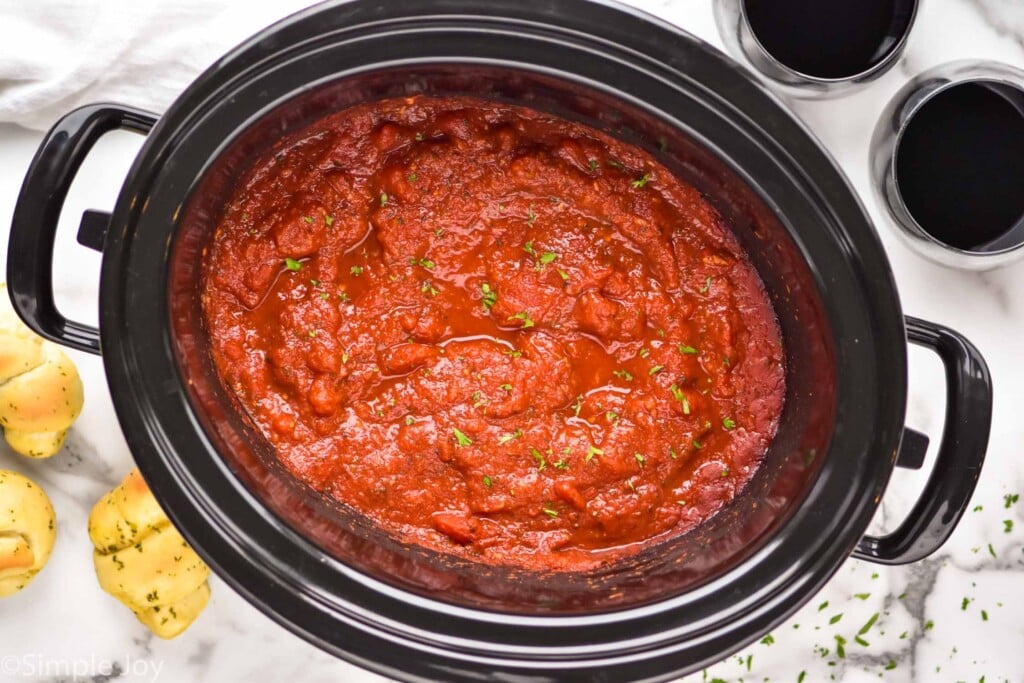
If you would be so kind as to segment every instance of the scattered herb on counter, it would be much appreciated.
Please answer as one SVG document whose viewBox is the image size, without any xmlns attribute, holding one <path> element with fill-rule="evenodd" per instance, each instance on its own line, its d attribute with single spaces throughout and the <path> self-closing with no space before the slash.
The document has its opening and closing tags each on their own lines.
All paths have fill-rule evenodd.
<svg viewBox="0 0 1024 683">
<path fill-rule="evenodd" d="M 286 258 L 285 261 L 286 268 L 290 271 L 296 272 L 300 271 L 302 267 L 302 263 L 294 259 L 290 258 Z"/>
<path fill-rule="evenodd" d="M 973 509 L 972 511 L 975 512 L 980 512 L 983 510 L 983 506 L 981 505 L 976 505 Z"/>
<path fill-rule="evenodd" d="M 1018 502 L 1019 498 L 1019 494 L 1005 494 L 1004 497 L 1004 508 L 1008 509 Z"/>
<path fill-rule="evenodd" d="M 869 619 L 861 628 L 857 634 L 862 636 L 867 634 L 875 623 L 879 617 L 879 613 L 875 612 Z"/>
<path fill-rule="evenodd" d="M 839 622 L 842 618 L 843 617 L 843 613 L 838 613 L 831 618 L 829 622 L 830 625 L 833 625 Z"/>
<path fill-rule="evenodd" d="M 854 637 L 854 642 L 864 647 L 869 647 L 870 643 L 864 639 L 859 635 Z"/>
<path fill-rule="evenodd" d="M 897 668 L 897 664 L 894 660 L 890 660 L 886 666 L 885 665 L 885 670 L 893 670 Z"/>
<path fill-rule="evenodd" d="M 772 634 L 768 634 L 761 639 L 760 643 L 764 645 L 769 646 L 775 643 L 774 638 Z"/>
<path fill-rule="evenodd" d="M 1004 528 L 1004 533 L 1008 534 L 1012 532 L 1014 525 L 1014 520 L 1010 519 L 1003 520 Z"/>
<path fill-rule="evenodd" d="M 473 441 L 457 428 L 452 427 L 452 431 L 460 447 L 466 447 L 472 445 Z"/>
<path fill-rule="evenodd" d="M 834 636 L 836 643 L 836 655 L 841 659 L 845 659 L 845 647 L 846 641 L 844 637 L 838 634 Z"/>
<path fill-rule="evenodd" d="M 869 593 L 857 593 L 859 594 L 854 594 L 853 598 L 854 597 L 861 600 L 865 600 L 865 601 L 869 598 L 871 594 Z"/>
<path fill-rule="evenodd" d="M 966 611 L 966 610 L 972 600 L 971 598 L 964 597 L 961 604 L 961 609 L 962 611 Z"/>
<path fill-rule="evenodd" d="M 988 621 L 989 619 L 987 611 L 983 609 L 982 611 L 981 609 L 981 617 L 983 621 Z"/>
<path fill-rule="evenodd" d="M 988 545 L 988 550 L 990 554 L 993 558 L 997 558 L 997 554 L 992 544 L 990 542 Z"/>
</svg>

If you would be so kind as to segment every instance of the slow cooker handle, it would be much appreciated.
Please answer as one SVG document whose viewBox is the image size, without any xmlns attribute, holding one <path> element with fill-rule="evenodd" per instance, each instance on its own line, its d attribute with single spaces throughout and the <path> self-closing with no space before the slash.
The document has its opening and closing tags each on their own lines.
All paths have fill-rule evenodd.
<svg viewBox="0 0 1024 683">
<path fill-rule="evenodd" d="M 963 336 L 949 328 L 907 316 L 906 321 L 908 341 L 929 348 L 939 356 L 945 368 L 947 388 L 945 424 L 933 470 L 919 499 L 904 522 L 893 532 L 883 537 L 867 536 L 862 538 L 853 554 L 858 558 L 889 565 L 910 563 L 923 559 L 941 547 L 952 533 L 969 503 L 981 471 L 989 438 L 992 412 L 992 383 L 987 365 L 978 350 Z"/>
<path fill-rule="evenodd" d="M 100 353 L 99 333 L 95 327 L 67 319 L 57 309 L 53 293 L 52 266 L 54 245 L 59 218 L 70 186 L 85 157 L 100 137 L 113 130 L 124 129 L 147 134 L 158 118 L 147 112 L 112 104 L 93 104 L 71 111 L 59 120 L 46 135 L 29 168 L 15 207 L 9 242 L 7 275 L 8 289 L 14 309 L 28 326 L 43 337 L 66 346 L 96 354 Z"/>
</svg>

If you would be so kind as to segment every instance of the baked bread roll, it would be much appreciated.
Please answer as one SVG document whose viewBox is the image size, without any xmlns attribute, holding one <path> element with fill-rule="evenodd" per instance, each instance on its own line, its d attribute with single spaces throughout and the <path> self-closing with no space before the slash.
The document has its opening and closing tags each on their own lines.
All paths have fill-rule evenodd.
<svg viewBox="0 0 1024 683">
<path fill-rule="evenodd" d="M 0 421 L 8 444 L 17 452 L 30 457 L 43 458 L 56 454 L 63 445 L 67 430 L 82 411 L 84 399 L 83 386 L 76 367 L 60 347 L 36 335 L 18 318 L 11 305 L 5 285 L 0 285 Z"/>
<path fill-rule="evenodd" d="M 0 470 L 0 598 L 8 596 L 19 591 L 27 585 L 49 560 L 56 536 L 56 526 L 54 510 L 46 493 L 31 480 L 13 471 Z"/>
<path fill-rule="evenodd" d="M 131 609 L 138 619 L 159 637 L 167 639 L 177 636 L 195 620 L 204 608 L 210 596 L 209 569 L 165 516 L 138 470 L 134 468 L 119 486 L 106 495 L 94 506 L 89 519 L 89 534 L 94 547 L 94 563 L 100 586 Z"/>
</svg>

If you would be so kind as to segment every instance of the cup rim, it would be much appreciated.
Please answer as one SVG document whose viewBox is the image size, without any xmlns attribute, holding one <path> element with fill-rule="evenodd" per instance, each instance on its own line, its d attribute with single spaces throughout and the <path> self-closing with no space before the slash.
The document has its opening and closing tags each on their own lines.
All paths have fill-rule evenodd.
<svg viewBox="0 0 1024 683">
<path fill-rule="evenodd" d="M 884 57 L 868 68 L 846 76 L 838 77 L 823 77 L 809 74 L 789 66 L 777 59 L 761 42 L 751 24 L 747 15 L 747 0 L 739 0 L 738 5 L 740 19 L 763 57 L 776 68 L 782 71 L 793 75 L 811 84 L 832 85 L 855 82 L 886 70 L 897 60 L 902 53 L 913 30 L 922 0 L 909 0 L 912 4 L 910 16 L 905 29 L 897 40 L 886 53 Z"/>
<path fill-rule="evenodd" d="M 900 222 L 906 220 L 916 236 L 946 251 L 976 259 L 984 259 L 1004 256 L 1024 248 L 1024 234 L 1016 244 L 995 251 L 978 251 L 957 247 L 937 238 L 922 226 L 906 204 L 896 171 L 896 163 L 904 135 L 910 123 L 917 115 L 923 106 L 940 94 L 959 86 L 972 83 L 982 83 L 987 82 L 1010 86 L 1024 95 L 1024 85 L 996 76 L 980 75 L 968 76 L 948 82 L 928 93 L 910 109 L 905 121 L 897 131 L 888 163 L 888 171 L 895 190 L 894 201 L 898 201 L 902 216 Z M 1024 224 L 1024 208 L 1020 216 L 1003 234 L 1007 233 L 1019 225 Z"/>
</svg>

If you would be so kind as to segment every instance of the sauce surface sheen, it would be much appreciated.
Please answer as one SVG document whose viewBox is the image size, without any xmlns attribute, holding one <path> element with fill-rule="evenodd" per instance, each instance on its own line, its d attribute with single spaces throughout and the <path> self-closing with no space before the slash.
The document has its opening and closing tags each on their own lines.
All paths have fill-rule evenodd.
<svg viewBox="0 0 1024 683">
<path fill-rule="evenodd" d="M 731 500 L 751 478 L 773 437 L 783 405 L 785 362 L 778 325 L 762 283 L 726 224 L 696 189 L 673 176 L 647 153 L 583 125 L 527 109 L 472 98 L 416 98 L 379 101 L 335 113 L 286 138 L 256 160 L 234 189 L 203 262 L 202 304 L 215 365 L 223 382 L 296 477 L 366 515 L 403 540 L 484 562 L 540 569 L 581 570 L 693 529 Z"/>
</svg>

